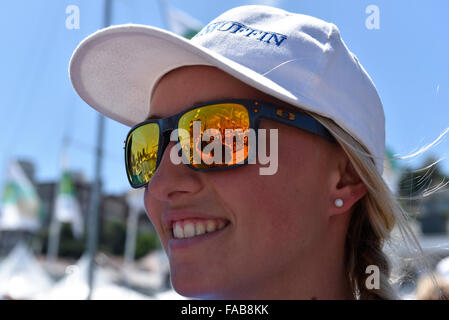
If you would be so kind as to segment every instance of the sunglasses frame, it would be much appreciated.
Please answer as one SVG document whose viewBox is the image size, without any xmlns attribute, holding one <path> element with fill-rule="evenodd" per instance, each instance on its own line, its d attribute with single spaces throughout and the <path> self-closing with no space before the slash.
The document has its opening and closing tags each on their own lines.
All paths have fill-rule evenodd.
<svg viewBox="0 0 449 320">
<path fill-rule="evenodd" d="M 128 173 L 128 160 L 127 158 L 129 137 L 135 130 L 143 126 L 153 123 L 157 123 L 159 127 L 159 135 L 157 159 L 155 171 L 158 168 L 163 155 L 170 141 L 170 136 L 172 131 L 178 128 L 178 124 L 181 117 L 185 114 L 193 110 L 198 108 L 223 104 L 237 104 L 246 108 L 249 118 L 249 128 L 258 131 L 261 120 L 273 120 L 317 135 L 333 143 L 337 141 L 324 126 L 311 116 L 302 112 L 296 111 L 272 104 L 261 100 L 241 99 L 228 99 L 226 100 L 220 100 L 199 104 L 188 108 L 179 113 L 169 117 L 161 119 L 153 119 L 142 122 L 131 128 L 126 138 L 124 150 L 125 158 L 125 169 L 128 180 L 132 188 L 137 189 L 147 186 L 148 182 L 134 187 Z M 248 164 L 248 157 L 242 162 L 231 165 L 206 169 L 202 168 L 197 168 L 190 164 L 185 165 L 196 171 L 208 172 L 215 171 L 226 170 L 242 166 Z M 256 149 L 258 145 L 258 136 L 256 133 Z"/>
</svg>

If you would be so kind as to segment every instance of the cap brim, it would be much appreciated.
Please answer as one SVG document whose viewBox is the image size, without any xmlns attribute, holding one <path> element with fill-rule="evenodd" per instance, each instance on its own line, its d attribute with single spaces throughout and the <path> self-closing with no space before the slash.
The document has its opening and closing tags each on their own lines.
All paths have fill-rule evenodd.
<svg viewBox="0 0 449 320">
<path fill-rule="evenodd" d="M 163 75 L 172 70 L 183 66 L 198 65 L 214 66 L 255 88 L 286 102 L 298 105 L 297 97 L 271 80 L 258 73 L 206 48 L 196 45 L 190 41 L 175 34 L 158 28 L 142 25 L 129 24 L 109 27 L 96 32 L 81 42 L 74 52 L 70 62 L 69 71 L 71 81 L 75 90 L 86 103 L 101 113 L 110 118 L 128 126 L 132 126 L 147 119 L 150 109 L 150 101 L 153 88 L 157 82 Z"/>
</svg>

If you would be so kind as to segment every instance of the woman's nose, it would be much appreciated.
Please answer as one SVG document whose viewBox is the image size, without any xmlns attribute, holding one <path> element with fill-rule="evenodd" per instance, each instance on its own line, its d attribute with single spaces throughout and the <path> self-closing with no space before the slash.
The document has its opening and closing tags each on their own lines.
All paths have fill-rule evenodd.
<svg viewBox="0 0 449 320">
<path fill-rule="evenodd" d="M 155 172 L 148 185 L 148 193 L 153 197 L 164 202 L 179 200 L 182 198 L 191 196 L 200 191 L 203 186 L 199 173 L 193 170 L 183 163 L 179 164 L 174 164 L 170 156 L 172 149 L 176 144 L 176 142 L 170 142 L 165 150 L 158 168 Z M 175 156 L 179 156 L 177 152 Z"/>
</svg>

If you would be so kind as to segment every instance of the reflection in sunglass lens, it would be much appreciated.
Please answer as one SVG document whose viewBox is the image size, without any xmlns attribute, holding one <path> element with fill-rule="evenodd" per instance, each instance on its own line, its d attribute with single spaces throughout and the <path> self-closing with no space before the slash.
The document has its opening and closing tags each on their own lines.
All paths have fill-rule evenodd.
<svg viewBox="0 0 449 320">
<path fill-rule="evenodd" d="M 188 112 L 181 117 L 178 124 L 178 129 L 183 129 L 189 132 L 189 137 L 184 137 L 180 135 L 180 140 L 184 155 L 188 153 L 190 164 L 199 169 L 207 169 L 234 165 L 242 162 L 248 157 L 248 138 L 247 134 L 249 127 L 249 115 L 247 110 L 243 105 L 232 103 L 221 104 L 206 106 L 197 108 Z M 207 145 L 215 143 L 217 138 L 221 139 L 221 150 L 219 155 L 215 154 L 218 149 Z M 201 125 L 200 133 L 198 136 L 194 130 L 194 125 L 196 121 L 200 121 Z M 207 129 L 212 135 L 209 139 L 203 139 L 203 135 Z"/>
<path fill-rule="evenodd" d="M 139 127 L 130 134 L 126 143 L 126 167 L 128 176 L 132 186 L 135 187 L 139 187 L 149 182 L 156 169 L 158 149 L 159 139 L 159 125 L 156 123 L 151 123 Z"/>
</svg>

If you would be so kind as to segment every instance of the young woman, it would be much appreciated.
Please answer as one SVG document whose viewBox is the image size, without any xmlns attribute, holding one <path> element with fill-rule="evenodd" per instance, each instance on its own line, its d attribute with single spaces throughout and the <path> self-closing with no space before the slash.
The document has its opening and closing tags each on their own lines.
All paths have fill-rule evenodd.
<svg viewBox="0 0 449 320">
<path fill-rule="evenodd" d="M 220 299 L 393 299 L 398 298 L 389 282 L 390 266 L 382 248 L 395 224 L 407 236 L 413 238 L 402 218 L 402 211 L 382 178 L 385 141 L 383 108 L 371 79 L 344 43 L 336 26 L 318 19 L 264 6 L 246 6 L 230 10 L 213 21 L 190 41 L 156 28 L 132 25 L 116 26 L 99 31 L 83 41 L 73 55 L 70 67 L 71 79 L 75 89 L 87 103 L 110 118 L 133 127 L 125 141 L 126 169 L 132 187 L 145 187 L 145 206 L 169 258 L 172 284 L 177 292 L 188 297 Z M 201 133 L 210 128 L 221 134 L 227 129 L 254 130 L 264 129 L 278 135 L 269 135 L 267 150 L 277 150 L 274 174 L 262 175 L 260 169 L 267 167 L 258 160 L 249 164 L 249 154 L 255 151 L 248 138 L 244 141 L 242 162 L 237 161 L 238 146 L 221 142 L 234 161 L 227 163 L 196 161 L 188 154 L 198 147 L 204 156 L 215 156 L 215 152 L 205 152 L 203 148 L 216 139 L 204 140 L 173 134 L 176 129 L 192 134 L 194 121 L 201 121 Z M 260 150 L 263 139 L 258 137 L 256 149 Z M 177 155 L 183 155 L 184 164 L 176 160 Z"/>
</svg>

